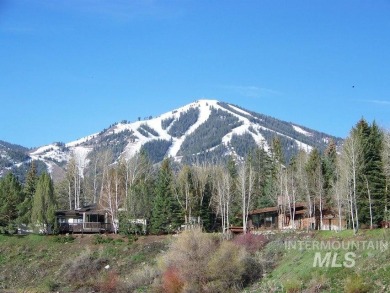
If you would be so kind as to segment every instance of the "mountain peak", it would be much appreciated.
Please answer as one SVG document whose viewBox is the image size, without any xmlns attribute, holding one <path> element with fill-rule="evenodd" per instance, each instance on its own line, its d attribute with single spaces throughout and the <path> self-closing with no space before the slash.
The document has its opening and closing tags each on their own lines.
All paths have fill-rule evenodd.
<svg viewBox="0 0 390 293">
<path fill-rule="evenodd" d="M 261 146 L 267 151 L 270 147 L 273 137 L 279 137 L 287 160 L 300 149 L 309 151 L 315 147 L 324 150 L 331 138 L 337 143 L 341 143 L 341 139 L 301 126 L 273 118 L 269 116 L 244 109 L 238 106 L 212 99 L 200 99 L 156 117 L 136 121 L 116 123 L 98 133 L 92 134 L 78 140 L 67 143 L 56 143 L 42 147 L 28 153 L 28 158 L 45 162 L 49 170 L 53 170 L 64 167 L 73 156 L 82 166 L 87 166 L 93 155 L 103 150 L 111 150 L 116 161 L 121 157 L 128 158 L 141 150 L 145 151 L 153 162 L 159 162 L 165 157 L 171 157 L 178 161 L 189 163 L 194 161 L 220 159 L 229 155 L 242 158 L 253 148 Z"/>
</svg>

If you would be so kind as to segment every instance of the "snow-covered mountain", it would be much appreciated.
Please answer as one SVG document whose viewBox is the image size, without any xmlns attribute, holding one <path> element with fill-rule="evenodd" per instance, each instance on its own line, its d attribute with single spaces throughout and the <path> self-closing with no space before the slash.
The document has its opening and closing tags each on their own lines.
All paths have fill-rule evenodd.
<svg viewBox="0 0 390 293">
<path fill-rule="evenodd" d="M 339 145 L 341 139 L 308 128 L 243 109 L 238 106 L 214 100 L 199 100 L 192 103 L 150 119 L 131 122 L 124 121 L 113 125 L 102 131 L 68 143 L 53 143 L 28 152 L 28 158 L 43 161 L 47 166 L 49 171 L 59 173 L 73 156 L 79 166 L 87 166 L 90 157 L 94 152 L 109 149 L 113 152 L 115 160 L 121 157 L 130 157 L 142 149 L 147 153 L 153 162 L 159 162 L 165 157 L 172 157 L 177 161 L 188 162 L 232 155 L 241 159 L 248 151 L 257 145 L 269 150 L 272 140 L 275 136 L 279 138 L 287 158 L 301 149 L 309 152 L 314 147 L 324 149 L 332 138 Z"/>
</svg>

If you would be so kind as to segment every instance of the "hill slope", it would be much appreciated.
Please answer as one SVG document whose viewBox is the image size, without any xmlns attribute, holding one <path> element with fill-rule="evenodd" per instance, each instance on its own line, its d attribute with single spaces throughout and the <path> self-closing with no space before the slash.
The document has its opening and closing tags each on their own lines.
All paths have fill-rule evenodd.
<svg viewBox="0 0 390 293">
<path fill-rule="evenodd" d="M 161 267 L 161 256 L 167 257 L 172 241 L 177 241 L 182 236 L 142 236 L 135 242 L 129 241 L 125 236 L 115 235 L 96 235 L 50 236 L 30 235 L 21 237 L 0 235 L 0 291 L 11 292 L 156 292 L 156 285 L 162 276 Z M 389 292 L 390 288 L 389 270 L 390 266 L 389 230 L 377 229 L 375 230 L 361 230 L 356 236 L 351 229 L 337 233 L 333 231 L 289 232 L 275 232 L 266 234 L 267 244 L 259 246 L 252 242 L 235 242 L 236 245 L 251 249 L 251 255 L 245 262 L 251 270 L 247 273 L 253 280 L 253 284 L 242 290 L 233 287 L 230 292 L 258 293 L 263 292 L 384 292 Z M 335 266 L 330 265 L 314 266 L 315 256 L 319 251 L 324 258 L 327 252 L 337 256 Z M 315 243 L 342 243 L 354 243 L 352 250 L 334 245 L 329 249 L 320 250 L 313 248 Z M 347 252 L 353 252 L 353 266 L 339 265 Z M 298 245 L 294 248 L 285 243 L 299 243 L 303 242 L 303 249 Z M 227 260 L 230 256 L 229 250 L 225 250 Z M 218 234 L 207 234 L 212 238 Z M 377 248 L 377 242 L 384 245 Z"/>
</svg>

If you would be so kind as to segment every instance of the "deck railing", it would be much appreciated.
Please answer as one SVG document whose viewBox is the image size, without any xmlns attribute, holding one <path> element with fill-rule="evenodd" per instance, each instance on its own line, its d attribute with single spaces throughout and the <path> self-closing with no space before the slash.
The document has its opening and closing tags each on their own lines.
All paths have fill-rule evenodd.
<svg viewBox="0 0 390 293">
<path fill-rule="evenodd" d="M 112 224 L 108 223 L 92 222 L 84 222 L 82 223 L 60 223 L 59 225 L 59 229 L 61 233 L 99 233 L 112 232 L 113 230 Z"/>
</svg>

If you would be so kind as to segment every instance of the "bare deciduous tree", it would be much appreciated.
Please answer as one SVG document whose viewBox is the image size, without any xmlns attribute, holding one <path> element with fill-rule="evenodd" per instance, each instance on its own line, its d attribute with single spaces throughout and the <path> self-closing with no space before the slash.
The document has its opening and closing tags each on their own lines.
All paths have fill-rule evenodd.
<svg viewBox="0 0 390 293">
<path fill-rule="evenodd" d="M 231 186 L 231 178 L 229 172 L 223 167 L 219 166 L 215 166 L 213 170 L 213 184 L 214 190 L 213 199 L 214 205 L 216 212 L 216 214 L 221 216 L 222 226 L 222 231 L 225 236 L 229 230 L 230 224 L 229 216 L 230 212 L 230 206 L 232 201 Z"/>
<path fill-rule="evenodd" d="M 350 187 L 349 191 L 350 197 L 350 206 L 351 218 L 354 231 L 357 232 L 359 228 L 358 212 L 357 205 L 357 200 L 359 195 L 357 193 L 357 179 L 358 173 L 363 167 L 363 152 L 361 144 L 358 136 L 354 131 L 344 142 L 342 153 L 340 158 L 343 165 L 346 171 L 344 173 L 345 177 L 343 178 L 347 183 Z"/>
<path fill-rule="evenodd" d="M 253 168 L 250 163 L 244 163 L 239 166 L 238 173 L 238 184 L 237 184 L 241 198 L 241 207 L 243 226 L 243 231 L 246 235 L 248 226 L 247 224 L 248 220 L 248 216 L 250 208 L 253 208 L 252 198 L 253 188 L 255 177 L 254 173 Z"/>
<path fill-rule="evenodd" d="M 124 192 L 124 183 L 123 176 L 122 167 L 119 163 L 118 165 L 112 166 L 106 171 L 103 182 L 102 187 L 102 192 L 100 196 L 100 206 L 108 215 L 113 226 L 114 233 L 117 233 L 119 226 L 119 212 L 120 208 L 124 206 L 125 199 Z"/>
<path fill-rule="evenodd" d="M 192 169 L 193 170 L 192 175 L 193 173 L 192 179 L 194 186 L 194 188 L 197 194 L 196 194 L 198 205 L 198 225 L 201 225 L 201 217 L 200 215 L 205 195 L 206 186 L 209 180 L 210 172 L 210 167 L 205 163 L 201 164 L 197 163 L 199 164 L 194 165 Z"/>
</svg>

